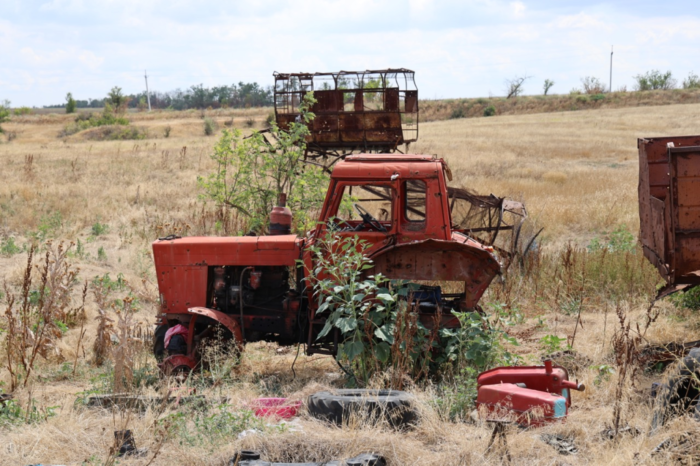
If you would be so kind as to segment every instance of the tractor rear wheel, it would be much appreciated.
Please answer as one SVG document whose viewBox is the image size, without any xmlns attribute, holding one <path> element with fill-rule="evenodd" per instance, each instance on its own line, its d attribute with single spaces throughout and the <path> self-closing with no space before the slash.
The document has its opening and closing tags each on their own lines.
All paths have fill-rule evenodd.
<svg viewBox="0 0 700 466">
<path fill-rule="evenodd" d="M 165 335 L 168 329 L 168 325 L 160 325 L 155 328 L 153 339 L 153 353 L 157 361 L 163 361 L 165 354 L 165 342 L 164 344 Z"/>
</svg>

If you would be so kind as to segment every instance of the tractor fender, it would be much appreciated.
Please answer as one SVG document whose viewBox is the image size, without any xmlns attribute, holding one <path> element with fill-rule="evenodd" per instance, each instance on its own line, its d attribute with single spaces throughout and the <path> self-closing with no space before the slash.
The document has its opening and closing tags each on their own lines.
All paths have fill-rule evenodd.
<svg viewBox="0 0 700 466">
<path fill-rule="evenodd" d="M 374 267 L 366 271 L 366 275 L 380 273 L 391 279 L 450 281 L 461 281 L 465 283 L 466 302 L 470 308 L 475 306 L 495 276 L 501 272 L 501 266 L 491 251 L 477 243 L 430 239 L 407 243 L 400 243 L 381 250 L 370 257 L 374 263 Z"/>
<path fill-rule="evenodd" d="M 204 316 L 212 319 L 220 323 L 229 330 L 231 331 L 235 340 L 235 343 L 239 350 L 243 350 L 243 338 L 240 323 L 234 318 L 222 312 L 204 307 L 194 307 L 192 308 L 188 308 L 188 313 Z"/>
</svg>

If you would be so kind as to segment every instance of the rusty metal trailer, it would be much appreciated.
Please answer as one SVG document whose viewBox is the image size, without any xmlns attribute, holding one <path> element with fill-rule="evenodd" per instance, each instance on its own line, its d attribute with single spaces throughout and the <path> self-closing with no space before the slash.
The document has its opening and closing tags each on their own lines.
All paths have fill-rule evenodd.
<svg viewBox="0 0 700 466">
<path fill-rule="evenodd" d="M 315 115 L 307 141 L 307 153 L 308 157 L 329 156 L 341 157 L 351 153 L 394 153 L 402 145 L 408 146 L 418 138 L 418 92 L 415 82 L 415 73 L 411 70 L 402 68 L 364 71 L 343 71 L 328 73 L 275 73 L 274 100 L 276 123 L 284 131 L 290 122 L 296 122 L 300 115 L 299 107 L 305 95 L 312 91 L 316 100 L 312 110 Z"/>
<path fill-rule="evenodd" d="M 649 138 L 638 140 L 639 158 L 639 192 L 640 238 L 645 257 L 655 266 L 666 282 L 666 286 L 659 291 L 657 299 L 677 291 L 700 285 L 700 136 Z"/>
</svg>

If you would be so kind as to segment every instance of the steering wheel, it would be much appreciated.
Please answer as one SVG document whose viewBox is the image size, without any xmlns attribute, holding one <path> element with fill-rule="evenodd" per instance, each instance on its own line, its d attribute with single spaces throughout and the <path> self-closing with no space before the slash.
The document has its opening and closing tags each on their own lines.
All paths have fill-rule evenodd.
<svg viewBox="0 0 700 466">
<path fill-rule="evenodd" d="M 336 230 L 341 232 L 354 231 L 356 227 L 354 227 L 345 220 L 336 217 L 336 218 L 329 220 L 329 227 Z"/>
<path fill-rule="evenodd" d="M 357 203 L 352 204 L 364 222 L 377 230 L 383 232 L 387 232 L 386 228 L 365 209 Z"/>
</svg>

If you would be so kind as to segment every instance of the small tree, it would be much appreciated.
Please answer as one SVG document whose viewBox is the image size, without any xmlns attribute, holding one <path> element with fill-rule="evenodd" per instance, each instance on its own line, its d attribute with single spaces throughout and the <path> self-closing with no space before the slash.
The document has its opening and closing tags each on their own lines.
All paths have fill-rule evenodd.
<svg viewBox="0 0 700 466">
<path fill-rule="evenodd" d="M 107 98 L 108 103 L 110 104 L 115 114 L 120 114 L 126 111 L 129 100 L 127 96 L 123 95 L 121 87 L 114 86 L 109 92 Z"/>
<path fill-rule="evenodd" d="M 634 76 L 636 82 L 635 89 L 640 91 L 653 90 L 666 90 L 676 88 L 677 81 L 672 76 L 672 71 L 667 71 L 666 73 L 662 73 L 658 70 L 652 70 L 642 74 Z"/>
<path fill-rule="evenodd" d="M 76 109 L 76 102 L 73 98 L 72 93 L 68 92 L 66 96 L 66 113 L 69 114 L 74 113 Z"/>
<path fill-rule="evenodd" d="M 507 98 L 517 97 L 522 94 L 523 90 L 523 85 L 526 80 L 530 78 L 529 76 L 523 76 L 517 77 L 517 76 L 512 79 L 506 81 L 506 88 Z"/>
<path fill-rule="evenodd" d="M 603 84 L 597 77 L 588 76 L 580 79 L 583 85 L 583 89 L 586 94 L 602 94 L 606 92 L 606 88 Z"/>
<path fill-rule="evenodd" d="M 698 75 L 691 71 L 686 79 L 683 81 L 682 85 L 684 89 L 687 89 L 700 88 L 700 77 L 698 77 Z"/>
<path fill-rule="evenodd" d="M 552 88 L 555 83 L 555 82 L 549 79 L 545 79 L 543 87 L 545 97 L 547 95 L 548 95 L 549 90 Z"/>
<path fill-rule="evenodd" d="M 146 99 L 146 97 L 142 96 L 139 99 L 137 106 L 137 109 L 142 112 L 146 110 L 148 107 Z"/>
<path fill-rule="evenodd" d="M 304 231 L 316 220 L 312 217 L 322 205 L 329 178 L 321 167 L 304 164 L 305 139 L 309 132 L 307 125 L 313 120 L 314 114 L 310 112 L 311 105 L 317 101 L 308 93 L 303 100 L 297 122 L 290 122 L 287 130 L 281 130 L 274 122 L 269 131 L 272 141 L 265 138 L 263 134 L 255 132 L 243 140 L 240 130 L 224 130 L 210 157 L 216 162 L 216 171 L 206 177 L 198 177 L 198 183 L 203 192 L 203 198 L 213 200 L 224 209 L 232 208 L 247 218 L 246 229 L 261 230 L 280 193 L 287 193 L 287 202 L 294 215 L 297 231 Z"/>
</svg>

